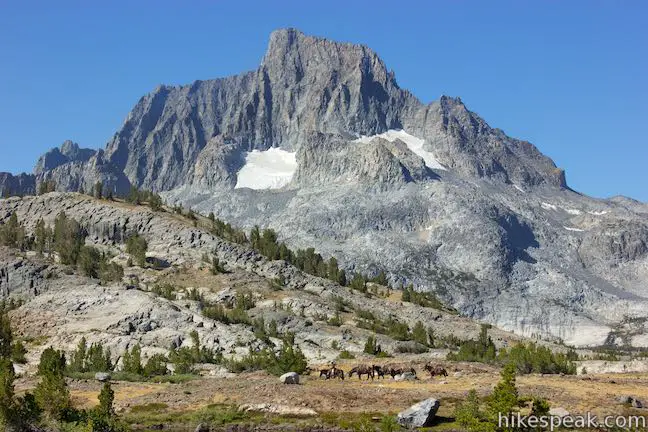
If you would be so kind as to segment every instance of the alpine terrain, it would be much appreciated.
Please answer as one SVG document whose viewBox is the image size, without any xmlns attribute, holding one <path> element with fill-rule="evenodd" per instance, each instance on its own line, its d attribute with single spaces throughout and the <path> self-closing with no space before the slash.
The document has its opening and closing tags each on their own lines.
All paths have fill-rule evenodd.
<svg viewBox="0 0 648 432">
<path fill-rule="evenodd" d="M 463 316 L 487 322 L 520 336 L 540 338 L 577 346 L 648 346 L 648 205 L 623 197 L 595 200 L 569 188 L 564 171 L 529 142 L 507 136 L 501 129 L 493 128 L 457 98 L 444 96 L 428 105 L 398 85 L 394 74 L 369 47 L 308 36 L 293 28 L 272 32 L 266 53 L 257 70 L 177 87 L 163 85 L 141 98 L 103 150 L 87 150 L 69 141 L 41 156 L 32 174 L 0 174 L 0 188 L 7 194 L 35 194 L 39 184 L 51 180 L 57 191 L 90 191 L 101 181 L 104 195 L 126 196 L 132 187 L 159 193 L 167 203 L 180 205 L 205 215 L 210 214 L 239 228 L 272 228 L 291 249 L 312 247 L 326 259 L 333 256 L 347 273 L 375 276 L 384 270 L 391 287 L 413 284 L 417 291 L 430 292 Z M 3 218 L 11 207 L 27 218 L 41 202 L 25 200 L 20 205 L 2 202 Z M 97 235 L 113 234 L 124 220 L 112 212 L 115 222 L 98 221 Z M 62 206 L 69 198 L 54 200 Z"/>
</svg>

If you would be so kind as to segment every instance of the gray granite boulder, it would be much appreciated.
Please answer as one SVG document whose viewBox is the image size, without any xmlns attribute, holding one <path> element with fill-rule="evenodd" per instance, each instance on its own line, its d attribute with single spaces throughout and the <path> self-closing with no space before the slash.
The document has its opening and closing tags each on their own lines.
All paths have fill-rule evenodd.
<svg viewBox="0 0 648 432">
<path fill-rule="evenodd" d="M 431 425 L 440 406 L 440 400 L 433 398 L 429 398 L 422 401 L 399 413 L 398 412 L 397 421 L 401 426 L 408 428 L 426 427 Z"/>
</svg>

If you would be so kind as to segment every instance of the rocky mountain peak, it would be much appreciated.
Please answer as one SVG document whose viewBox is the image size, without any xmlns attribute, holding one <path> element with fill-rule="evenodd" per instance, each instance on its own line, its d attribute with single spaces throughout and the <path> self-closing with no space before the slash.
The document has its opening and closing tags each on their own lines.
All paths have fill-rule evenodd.
<svg viewBox="0 0 648 432">
<path fill-rule="evenodd" d="M 195 82 L 185 86 L 160 86 L 140 99 L 108 145 L 103 155 L 81 149 L 70 141 L 42 156 L 35 170 L 36 175 L 52 172 L 63 165 L 84 163 L 86 167 L 74 167 L 75 171 L 93 170 L 99 165 L 112 178 L 126 177 L 130 184 L 157 191 L 170 190 L 184 185 L 197 184 L 230 188 L 234 185 L 246 151 L 264 151 L 275 146 L 292 153 L 307 145 L 314 134 L 322 134 L 332 140 L 378 135 L 393 130 L 403 130 L 421 141 L 421 149 L 435 156 L 458 175 L 473 178 L 484 178 L 530 186 L 547 184 L 564 188 L 564 175 L 560 174 L 551 160 L 540 153 L 533 145 L 510 138 L 493 128 L 466 107 L 461 99 L 445 96 L 429 105 L 424 105 L 409 92 L 399 87 L 394 76 L 375 52 L 364 45 L 334 41 L 305 34 L 293 28 L 276 30 L 270 36 L 267 50 L 257 70 L 230 77 Z M 223 144 L 226 137 L 234 138 L 238 144 L 230 147 Z M 321 173 L 321 178 L 339 177 L 339 173 Z M 321 151 L 332 151 L 337 145 L 316 147 Z M 379 163 L 390 159 L 381 157 L 374 160 Z M 397 158 L 404 167 L 411 163 Z M 102 160 L 90 163 L 93 155 Z M 391 162 L 381 168 L 390 171 Z M 371 167 L 379 172 L 385 172 L 379 167 Z M 407 179 L 412 174 L 405 168 Z M 96 178 L 94 173 L 83 178 Z M 409 153 L 398 151 L 404 157 Z M 306 179 L 309 174 L 301 170 Z"/>
<path fill-rule="evenodd" d="M 78 144 L 70 140 L 67 140 L 63 142 L 63 143 L 60 147 L 60 149 L 61 153 L 69 157 L 71 157 L 75 154 L 79 152 L 80 148 Z"/>
<path fill-rule="evenodd" d="M 91 158 L 96 155 L 97 151 L 92 149 L 86 149 L 82 148 L 76 143 L 70 140 L 65 140 L 60 147 L 52 149 L 40 157 L 34 169 L 35 175 L 40 175 L 47 171 L 52 170 L 64 164 L 71 162 L 86 162 Z"/>
<path fill-rule="evenodd" d="M 342 74 L 354 72 L 355 77 L 359 79 L 364 76 L 368 76 L 380 84 L 397 86 L 393 78 L 393 74 L 388 72 L 384 63 L 374 51 L 364 45 L 332 41 L 324 38 L 306 35 L 298 30 L 291 28 L 275 31 L 271 33 L 267 50 L 260 68 L 296 77 L 299 82 L 309 72 L 326 70 L 331 74 Z"/>
</svg>

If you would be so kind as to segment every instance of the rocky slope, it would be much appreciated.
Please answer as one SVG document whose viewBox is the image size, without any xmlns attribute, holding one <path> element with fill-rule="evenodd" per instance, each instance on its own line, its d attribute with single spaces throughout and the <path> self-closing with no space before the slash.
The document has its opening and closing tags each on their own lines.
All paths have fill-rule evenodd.
<svg viewBox="0 0 648 432">
<path fill-rule="evenodd" d="M 564 172 L 530 143 L 509 137 L 470 111 L 459 98 L 446 97 L 427 105 L 397 85 L 395 76 L 372 50 L 363 46 L 329 41 L 288 29 L 272 33 L 267 51 L 258 69 L 232 77 L 203 81 L 180 87 L 160 86 L 139 101 L 103 152 L 88 153 L 68 144 L 40 159 L 34 177 L 22 177 L 26 189 L 48 177 L 55 180 L 60 190 L 76 190 L 102 180 L 110 191 L 125 193 L 131 185 L 161 192 L 167 198 L 248 228 L 255 224 L 272 227 L 292 246 L 316 246 L 320 254 L 337 256 L 347 269 L 366 272 L 387 271 L 392 282 L 414 282 L 419 289 L 434 291 L 464 314 L 528 336 L 555 337 L 577 345 L 622 344 L 648 346 L 644 323 L 648 298 L 648 206 L 625 198 L 595 200 L 568 189 Z M 0 176 L 0 186 L 21 187 L 16 176 Z M 276 170 L 278 163 L 295 159 L 294 173 Z"/>
<path fill-rule="evenodd" d="M 479 323 L 445 312 L 377 296 L 371 298 L 326 280 L 305 274 L 282 261 L 269 261 L 254 251 L 213 236 L 187 219 L 164 212 L 154 213 L 146 208 L 102 201 L 78 194 L 52 193 L 40 196 L 0 200 L 0 222 L 4 222 L 15 211 L 29 234 L 41 217 L 49 226 L 60 212 L 79 221 L 88 234 L 86 242 L 114 255 L 112 259 L 126 267 L 124 281 L 107 284 L 75 274 L 48 258 L 0 247 L 0 297 L 23 300 L 25 304 L 10 313 L 20 336 L 40 341 L 40 345 L 30 346 L 32 359 L 36 360 L 40 350 L 51 345 L 72 351 L 82 336 L 90 342 L 101 342 L 111 349 L 117 360 L 123 351 L 137 343 L 142 345 L 145 356 L 167 351 L 170 346 L 191 346 L 190 332 L 196 329 L 204 346 L 220 350 L 227 356 L 247 354 L 248 349 L 262 344 L 250 327 L 243 324 L 226 325 L 203 316 L 197 302 L 187 299 L 190 291 L 199 290 L 210 303 L 226 305 L 238 291 L 254 295 L 256 305 L 248 312 L 252 318 L 263 317 L 266 323 L 276 320 L 279 330 L 296 332 L 296 340 L 310 360 L 322 362 L 336 358 L 342 349 L 361 353 L 367 337 L 372 333 L 358 327 L 354 310 L 367 310 L 384 319 L 391 316 L 411 327 L 418 321 L 426 322 L 440 338 L 453 335 L 461 339 L 475 338 L 479 331 Z M 136 232 L 146 238 L 149 244 L 148 257 L 165 264 L 158 268 L 128 267 L 123 241 L 125 237 Z M 212 276 L 207 270 L 203 258 L 205 254 L 217 256 L 229 273 Z M 151 286 L 164 283 L 174 286 L 177 300 L 169 300 L 150 291 Z M 493 328 L 490 333 L 499 346 L 521 339 Z M 377 339 L 386 351 L 393 352 L 403 343 L 379 334 Z M 342 313 L 343 324 L 339 326 L 328 325 L 326 320 L 334 317 L 342 300 L 348 310 Z M 270 284 L 280 276 L 286 281 L 282 290 L 272 289 Z"/>
</svg>

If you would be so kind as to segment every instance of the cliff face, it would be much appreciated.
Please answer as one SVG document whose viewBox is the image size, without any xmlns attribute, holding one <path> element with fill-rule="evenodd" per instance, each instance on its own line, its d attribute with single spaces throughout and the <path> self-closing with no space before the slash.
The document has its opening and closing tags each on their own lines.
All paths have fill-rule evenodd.
<svg viewBox="0 0 648 432">
<path fill-rule="evenodd" d="M 319 253 L 338 256 L 348 270 L 387 271 L 394 283 L 414 282 L 419 289 L 435 291 L 463 313 L 527 335 L 552 335 L 579 344 L 603 344 L 628 317 L 644 320 L 648 269 L 647 206 L 627 199 L 595 200 L 568 190 L 564 172 L 529 142 L 511 138 L 469 110 L 459 98 L 445 97 L 426 105 L 398 85 L 394 75 L 371 49 L 360 45 L 333 42 L 288 29 L 272 32 L 266 54 L 255 71 L 178 87 L 160 86 L 138 102 L 104 151 L 85 151 L 70 143 L 41 157 L 33 176 L 0 176 L 0 184 L 31 192 L 42 179 L 53 178 L 60 190 L 87 190 L 98 180 L 118 194 L 125 194 L 131 185 L 160 192 L 167 198 L 242 226 L 262 225 L 275 228 L 292 246 L 317 246 Z M 648 344 L 648 340 L 633 338 L 632 344 Z"/>
</svg>

